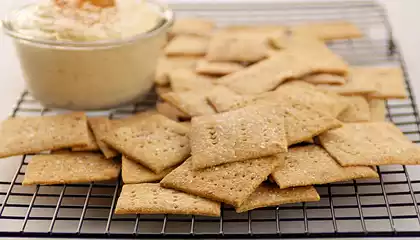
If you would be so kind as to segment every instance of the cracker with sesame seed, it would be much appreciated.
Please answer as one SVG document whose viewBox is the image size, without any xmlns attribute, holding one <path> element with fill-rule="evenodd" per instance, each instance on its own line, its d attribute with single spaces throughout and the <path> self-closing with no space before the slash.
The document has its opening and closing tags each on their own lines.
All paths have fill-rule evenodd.
<svg viewBox="0 0 420 240">
<path fill-rule="evenodd" d="M 370 121 L 385 121 L 386 119 L 386 105 L 385 100 L 381 99 L 368 99 L 368 101 L 370 112 Z"/>
<path fill-rule="evenodd" d="M 341 98 L 348 103 L 348 107 L 339 115 L 338 114 L 337 119 L 343 122 L 365 122 L 370 121 L 370 112 L 369 105 L 366 99 L 362 96 L 344 96 Z"/>
<path fill-rule="evenodd" d="M 103 140 L 103 139 L 111 130 L 112 126 L 112 122 L 106 117 L 93 117 L 88 119 L 89 126 L 91 127 L 93 133 L 99 148 L 106 158 L 111 158 L 117 156 L 118 154 L 115 150 L 109 147 Z"/>
<path fill-rule="evenodd" d="M 198 73 L 203 74 L 216 75 L 218 76 L 225 75 L 242 70 L 244 67 L 242 64 L 234 62 L 221 61 L 217 62 L 213 61 L 208 61 L 204 59 L 198 61 L 195 70 Z"/>
<path fill-rule="evenodd" d="M 217 79 L 214 77 L 197 74 L 194 70 L 190 69 L 177 69 L 169 73 L 170 85 L 173 92 L 180 92 L 197 90 L 206 89 L 210 89 L 213 87 L 212 80 Z"/>
<path fill-rule="evenodd" d="M 215 27 L 215 23 L 212 21 L 207 19 L 199 18 L 180 18 L 182 19 L 177 19 L 174 23 L 170 31 L 170 34 L 175 35 L 190 35 L 206 37 L 210 36 L 212 32 Z"/>
<path fill-rule="evenodd" d="M 420 164 L 420 147 L 412 143 L 394 124 L 387 122 L 369 122 L 365 123 L 352 123 L 344 124 L 343 127 L 325 132 L 318 136 L 320 142 L 330 155 L 334 157 L 342 166 L 375 165 L 404 164 L 402 165 Z"/>
<path fill-rule="evenodd" d="M 407 98 L 407 93 L 402 70 L 398 67 L 358 67 L 353 69 L 353 78 L 358 78 L 360 82 L 370 82 L 375 86 L 375 91 L 367 96 L 370 98 L 386 99 L 395 98 L 402 99 Z"/>
<path fill-rule="evenodd" d="M 156 84 L 160 86 L 164 86 L 169 84 L 169 73 L 174 70 L 180 68 L 191 68 L 191 69 L 195 68 L 195 66 L 199 57 L 195 56 L 173 56 L 169 57 L 165 56 L 161 56 L 158 60 L 155 73 L 155 78 L 154 80 Z"/>
<path fill-rule="evenodd" d="M 124 184 L 128 184 L 143 183 L 160 181 L 161 179 L 174 169 L 175 168 L 169 168 L 158 174 L 155 173 L 143 166 L 139 163 L 130 159 L 125 156 L 122 156 L 122 177 Z"/>
<path fill-rule="evenodd" d="M 237 161 L 262 157 L 287 152 L 287 144 L 284 126 L 284 117 L 275 105 L 267 105 L 263 106 L 255 105 L 228 112 L 207 116 L 196 117 L 191 120 L 192 125 L 190 136 L 192 163 L 194 169 L 199 169 Z"/>
<path fill-rule="evenodd" d="M 274 169 L 277 166 L 283 162 L 284 154 L 268 157 L 229 163 L 218 166 L 197 170 L 193 169 L 191 158 L 187 160 L 180 166 L 164 177 L 160 183 L 164 187 L 171 188 L 216 201 L 224 202 L 232 205 L 236 207 L 240 206 L 268 176 Z"/>
<path fill-rule="evenodd" d="M 138 162 L 149 169 L 158 174 L 169 168 L 179 164 L 187 158 L 190 152 L 188 135 L 189 129 L 186 127 L 159 114 L 154 114 L 145 117 L 140 121 L 131 122 L 127 124 L 123 124 L 105 136 L 104 141 L 115 149 L 133 160 Z"/>
<path fill-rule="evenodd" d="M 347 78 L 343 76 L 326 73 L 322 73 L 318 74 L 314 74 L 303 77 L 302 80 L 313 84 L 330 84 L 341 85 L 346 83 L 347 79 Z"/>
<path fill-rule="evenodd" d="M 256 97 L 252 95 L 247 96 L 238 94 L 237 93 L 224 86 L 220 85 L 218 85 L 213 88 L 207 95 L 207 99 L 217 112 L 225 112 L 233 110 L 239 108 L 243 106 L 248 105 L 248 101 L 250 101 Z"/>
<path fill-rule="evenodd" d="M 184 35 L 180 35 L 175 37 L 166 45 L 164 51 L 167 56 L 203 56 L 206 54 L 208 46 L 208 39 L 200 37 Z"/>
<path fill-rule="evenodd" d="M 280 189 L 276 184 L 263 183 L 253 192 L 245 202 L 235 209 L 237 213 L 245 212 L 253 209 L 272 206 L 277 206 L 283 204 L 302 202 L 312 202 L 319 201 L 320 197 L 316 190 L 313 186 L 297 187 L 298 188 Z"/>
<path fill-rule="evenodd" d="M 2 122 L 0 126 L 0 157 L 5 157 L 17 155 L 42 152 L 48 150 L 55 150 L 64 148 L 81 147 L 87 146 L 89 142 L 87 119 L 84 113 L 73 113 L 69 114 L 65 114 L 52 116 L 28 117 L 20 117 L 10 118 Z"/>
<path fill-rule="evenodd" d="M 36 184 L 47 185 L 62 184 L 81 183 L 99 181 L 112 180 L 118 178 L 121 166 L 112 160 L 107 159 L 106 160 L 102 154 L 92 153 L 61 152 L 47 155 L 37 155 L 32 157 L 29 162 L 22 185 L 32 185 Z"/>
<path fill-rule="evenodd" d="M 310 23 L 295 25 L 290 28 L 292 34 L 298 34 L 312 36 L 324 41 L 334 40 L 341 39 L 348 39 L 359 38 L 363 36 L 363 34 L 357 26 L 352 23 L 345 21 L 332 21 L 328 22 L 318 22 Z"/>
<path fill-rule="evenodd" d="M 96 151 L 100 150 L 92 131 L 90 127 L 88 127 L 88 134 L 89 140 L 86 146 L 82 147 L 74 147 L 73 146 L 72 151 L 77 151 L 75 152 L 82 151 Z"/>
<path fill-rule="evenodd" d="M 196 116 L 209 115 L 213 114 L 216 112 L 213 108 L 208 102 L 206 96 L 208 89 L 197 91 L 173 92 L 167 93 L 162 95 L 161 98 L 177 108 L 184 113 L 192 117 Z"/>
<path fill-rule="evenodd" d="M 190 119 L 191 117 L 178 109 L 169 103 L 167 102 L 157 102 L 156 104 L 156 108 L 159 113 L 166 117 L 175 121 L 184 120 Z"/>
<path fill-rule="evenodd" d="M 343 167 L 330 156 L 325 150 L 318 146 L 313 145 L 290 148 L 285 158 L 285 163 L 274 170 L 271 176 L 280 187 L 282 189 L 293 187 L 306 186 L 318 184 L 323 184 L 362 178 L 379 178 L 378 173 L 368 166 L 357 166 Z"/>
<path fill-rule="evenodd" d="M 143 183 L 141 184 L 134 184 L 124 185 L 117 203 L 115 211 L 116 214 L 174 214 L 197 215 L 212 216 L 216 217 L 220 216 L 220 203 L 209 200 L 196 196 L 170 189 L 163 188 L 157 183 Z"/>
</svg>

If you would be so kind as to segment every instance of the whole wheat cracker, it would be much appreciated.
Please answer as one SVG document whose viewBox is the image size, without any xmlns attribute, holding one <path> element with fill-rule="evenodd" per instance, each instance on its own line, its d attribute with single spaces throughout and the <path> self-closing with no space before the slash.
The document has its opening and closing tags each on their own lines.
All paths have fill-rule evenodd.
<svg viewBox="0 0 420 240">
<path fill-rule="evenodd" d="M 88 125 L 88 133 L 89 141 L 86 146 L 82 147 L 74 147 L 73 146 L 72 151 L 96 151 L 100 150 L 92 131 L 90 127 Z"/>
<path fill-rule="evenodd" d="M 104 141 L 117 150 L 131 159 L 136 161 L 158 174 L 169 168 L 179 164 L 189 156 L 190 148 L 187 136 L 189 129 L 178 123 L 158 114 L 154 114 L 142 119 L 143 120 L 121 125 L 105 136 Z"/>
<path fill-rule="evenodd" d="M 117 203 L 115 211 L 116 214 L 179 214 L 213 216 L 217 217 L 220 216 L 220 203 L 215 202 L 203 198 L 169 189 L 163 188 L 157 183 L 144 183 L 140 184 L 134 184 L 124 185 Z"/>
<path fill-rule="evenodd" d="M 162 95 L 162 99 L 168 102 L 175 107 L 186 114 L 192 117 L 196 116 L 209 115 L 213 114 L 216 112 L 213 108 L 208 102 L 206 96 L 208 89 L 202 89 L 204 90 L 196 91 L 174 92 L 167 93 Z"/>
<path fill-rule="evenodd" d="M 326 132 L 319 135 L 319 140 L 322 145 L 342 166 L 373 165 L 404 164 L 420 164 L 420 148 L 405 137 L 397 127 L 391 123 L 387 122 L 368 122 L 366 123 L 348 123 L 343 125 L 343 127 Z"/>
<path fill-rule="evenodd" d="M 386 120 L 385 115 L 386 117 L 386 105 L 385 100 L 381 99 L 368 99 L 368 101 L 370 112 L 370 121 L 384 121 Z"/>
<path fill-rule="evenodd" d="M 310 145 L 304 146 L 290 148 L 285 158 L 285 164 L 278 167 L 272 172 L 271 176 L 281 189 L 284 189 L 292 187 L 307 186 L 317 184 L 324 184 L 361 178 L 379 178 L 378 173 L 368 166 L 359 166 L 343 167 L 332 158 L 325 150 L 318 146 L 314 145 Z"/>
<path fill-rule="evenodd" d="M 112 127 L 112 122 L 106 117 L 93 117 L 88 119 L 88 123 L 94 135 L 96 142 L 97 143 L 99 148 L 106 158 L 111 158 L 117 156 L 118 154 L 115 150 L 109 147 L 103 140 L 106 135 L 111 131 Z"/>
<path fill-rule="evenodd" d="M 283 162 L 283 154 L 270 157 L 262 158 L 230 163 L 199 170 L 194 170 L 192 166 L 192 162 L 191 158 L 187 160 L 180 166 L 164 177 L 160 183 L 162 187 L 171 188 L 206 198 L 227 203 L 237 207 L 241 205 L 269 175 L 274 169 L 277 166 Z"/>
<path fill-rule="evenodd" d="M 31 158 L 27 167 L 24 179 L 22 183 L 24 185 L 28 185 L 39 184 L 43 185 L 64 184 L 111 180 L 118 178 L 120 170 L 120 165 L 112 160 L 105 159 L 102 154 L 82 152 L 73 152 L 69 153 L 63 152 L 46 155 L 36 155 Z"/>
<path fill-rule="evenodd" d="M 242 64 L 234 62 L 222 61 L 218 62 L 214 61 L 207 61 L 206 59 L 202 59 L 197 62 L 195 70 L 197 73 L 221 76 L 225 75 L 242 70 L 244 67 Z"/>
<path fill-rule="evenodd" d="M 87 119 L 84 113 L 69 113 L 71 114 L 66 114 L 51 116 L 29 117 L 17 117 L 4 120 L 0 125 L 0 157 L 5 157 L 24 154 L 35 153 L 47 150 L 55 150 L 64 148 L 81 147 L 86 146 L 89 142 Z"/>
<path fill-rule="evenodd" d="M 199 90 L 206 89 L 210 89 L 213 87 L 212 80 L 217 79 L 214 77 L 198 74 L 192 69 L 177 69 L 169 73 L 170 85 L 173 92 L 179 92 Z"/>
<path fill-rule="evenodd" d="M 160 181 L 161 179 L 174 169 L 175 168 L 170 168 L 158 174 L 155 173 L 143 166 L 139 163 L 130 159 L 125 156 L 122 156 L 122 171 L 121 173 L 124 184 L 128 184 L 143 183 Z"/>
<path fill-rule="evenodd" d="M 180 18 L 182 19 L 177 19 L 174 23 L 170 31 L 171 36 L 172 35 L 192 35 L 206 37 L 210 36 L 212 32 L 215 27 L 215 23 L 212 21 L 208 19 L 198 18 Z"/>
<path fill-rule="evenodd" d="M 169 85 L 167 86 L 155 86 L 155 91 L 157 95 L 158 96 L 160 97 L 162 95 L 169 92 L 172 92 L 172 90 L 170 86 Z"/>
<path fill-rule="evenodd" d="M 222 85 L 218 85 L 213 88 L 207 95 L 207 100 L 213 107 L 217 112 L 225 112 L 233 110 L 239 108 L 243 106 L 248 105 L 248 102 L 253 100 L 256 97 L 252 95 L 241 95 Z"/>
<path fill-rule="evenodd" d="M 168 56 L 203 56 L 206 54 L 207 50 L 209 44 L 208 39 L 202 37 L 183 35 L 178 35 L 169 42 L 164 49 L 165 54 Z"/>
<path fill-rule="evenodd" d="M 157 66 L 156 67 L 155 76 L 154 80 L 156 84 L 160 86 L 164 86 L 169 84 L 169 72 L 179 68 L 191 68 L 191 69 L 195 68 L 195 66 L 197 62 L 200 57 L 198 56 L 170 56 L 172 57 L 165 56 L 161 56 L 158 60 Z"/>
<path fill-rule="evenodd" d="M 326 84 L 341 85 L 346 83 L 347 79 L 347 78 L 343 76 L 326 73 L 323 73 L 319 74 L 314 74 L 303 77 L 302 80 L 313 84 Z"/>
<path fill-rule="evenodd" d="M 169 103 L 168 102 L 164 102 L 158 101 L 156 104 L 156 108 L 159 113 L 168 118 L 175 121 L 184 120 L 190 119 L 191 117 L 178 109 Z"/>
<path fill-rule="evenodd" d="M 357 26 L 352 23 L 345 21 L 331 21 L 329 22 L 320 22 L 308 23 L 292 26 L 290 29 L 293 34 L 299 34 L 310 35 L 316 37 L 321 40 L 328 41 L 330 40 L 347 39 L 359 38 L 363 36 L 363 34 Z"/>
<path fill-rule="evenodd" d="M 337 119 L 343 122 L 365 122 L 370 121 L 370 112 L 369 105 L 366 99 L 362 96 L 343 96 L 342 98 L 348 103 L 348 107 L 339 115 L 338 114 Z"/>
<path fill-rule="evenodd" d="M 313 186 L 297 187 L 298 188 L 281 189 L 275 184 L 264 183 L 258 187 L 244 203 L 235 209 L 237 213 L 245 212 L 253 209 L 272 206 L 277 206 L 283 204 L 302 202 L 310 202 L 319 201 L 320 197 L 316 190 Z"/>
<path fill-rule="evenodd" d="M 287 152 L 287 144 L 284 123 L 284 118 L 277 106 L 273 105 L 265 105 L 263 106 L 255 105 L 224 113 L 198 117 L 193 118 L 190 136 L 192 163 L 194 169 L 199 169 L 237 161 L 241 161 L 251 159 Z"/>
</svg>

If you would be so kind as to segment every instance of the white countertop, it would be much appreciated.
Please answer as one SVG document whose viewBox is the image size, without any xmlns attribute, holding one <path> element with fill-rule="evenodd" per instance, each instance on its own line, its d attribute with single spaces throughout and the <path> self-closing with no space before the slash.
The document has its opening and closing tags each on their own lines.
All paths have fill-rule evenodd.
<svg viewBox="0 0 420 240">
<path fill-rule="evenodd" d="M 420 60 L 420 50 L 418 46 L 420 42 L 420 29 L 417 25 L 420 21 L 420 15 L 417 13 L 420 8 L 420 0 L 379 0 L 387 9 L 392 27 L 396 38 L 404 55 L 414 92 L 415 96 L 420 96 L 420 69 L 417 65 Z M 17 99 L 24 88 L 24 83 L 19 68 L 10 37 L 9 38 L 0 33 L 0 119 L 3 119 L 9 115 Z M 2 16 L 12 9 L 23 4 L 36 1 L 37 0 L 0 0 L 0 16 Z M 9 178 L 15 172 L 16 164 L 11 163 L 9 164 L 1 164 L 0 173 L 0 179 Z M 184 2 L 193 1 L 196 3 L 202 0 L 171 0 L 168 2 L 176 2 L 180 1 Z M 244 0 L 229 0 L 236 2 L 244 2 Z M 420 105 L 420 97 L 415 102 Z M 224 0 L 214 0 L 211 2 L 220 1 Z"/>
</svg>

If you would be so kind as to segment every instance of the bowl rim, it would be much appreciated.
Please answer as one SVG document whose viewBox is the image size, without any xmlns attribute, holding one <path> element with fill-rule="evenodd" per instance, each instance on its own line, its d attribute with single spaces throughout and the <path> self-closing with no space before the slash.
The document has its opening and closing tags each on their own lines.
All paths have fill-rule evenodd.
<svg viewBox="0 0 420 240">
<path fill-rule="evenodd" d="M 158 34 L 165 31 L 173 25 L 174 20 L 175 16 L 174 13 L 168 6 L 153 0 L 146 0 L 147 3 L 158 7 L 161 13 L 162 19 L 155 27 L 150 30 L 146 32 L 139 33 L 129 37 L 120 39 L 109 39 L 93 41 L 78 42 L 74 41 L 64 40 L 55 40 L 38 38 L 28 35 L 22 33 L 16 30 L 12 27 L 12 23 L 11 18 L 20 11 L 25 8 L 30 7 L 36 6 L 36 3 L 27 4 L 15 10 L 10 12 L 2 21 L 2 27 L 5 34 L 13 38 L 18 40 L 22 40 L 31 43 L 38 44 L 46 46 L 63 47 L 81 48 L 104 47 L 109 47 L 118 46 L 131 43 L 141 39 L 149 38 Z"/>
</svg>

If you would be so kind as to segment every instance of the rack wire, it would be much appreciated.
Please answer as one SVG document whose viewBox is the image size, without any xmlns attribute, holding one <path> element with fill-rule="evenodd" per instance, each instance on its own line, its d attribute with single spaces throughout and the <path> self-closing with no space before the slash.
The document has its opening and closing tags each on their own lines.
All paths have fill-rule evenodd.
<svg viewBox="0 0 420 240">
<path fill-rule="evenodd" d="M 70 184 L 54 186 L 22 186 L 22 178 L 31 155 L 26 155 L 20 158 L 2 160 L 2 163 L 16 163 L 16 172 L 6 181 L 0 181 L 0 236 L 15 237 L 126 238 L 138 237 L 151 238 L 264 238 L 275 237 L 292 238 L 315 237 L 363 237 L 367 236 L 388 237 L 420 236 L 420 213 L 418 203 L 420 199 L 420 168 L 413 166 L 395 166 L 377 167 L 381 177 L 376 180 L 360 180 L 316 186 L 321 198 L 321 202 L 290 204 L 250 211 L 242 214 L 236 214 L 232 207 L 223 205 L 221 218 L 172 215 L 133 215 L 115 216 L 113 212 L 119 192 L 121 181 L 84 184 Z M 403 60 L 393 39 L 385 11 L 374 2 L 364 1 L 347 1 L 347 2 L 323 4 L 305 3 L 286 4 L 282 3 L 235 5 L 237 4 L 173 5 L 179 16 L 195 16 L 213 18 L 219 25 L 234 24 L 285 24 L 322 20 L 347 20 L 357 24 L 364 32 L 366 37 L 361 39 L 337 41 L 328 44 L 332 49 L 346 58 L 350 63 L 360 65 L 400 65 L 404 70 L 409 96 L 407 100 L 387 101 L 388 119 L 394 123 L 415 143 L 420 143 L 420 122 L 419 115 Z M 19 98 L 11 116 L 30 116 L 54 114 L 61 111 L 44 108 L 25 91 Z M 88 113 L 102 115 L 107 114 L 113 118 L 123 117 L 153 106 L 156 98 L 152 93 L 144 102 L 104 112 Z"/>
</svg>

